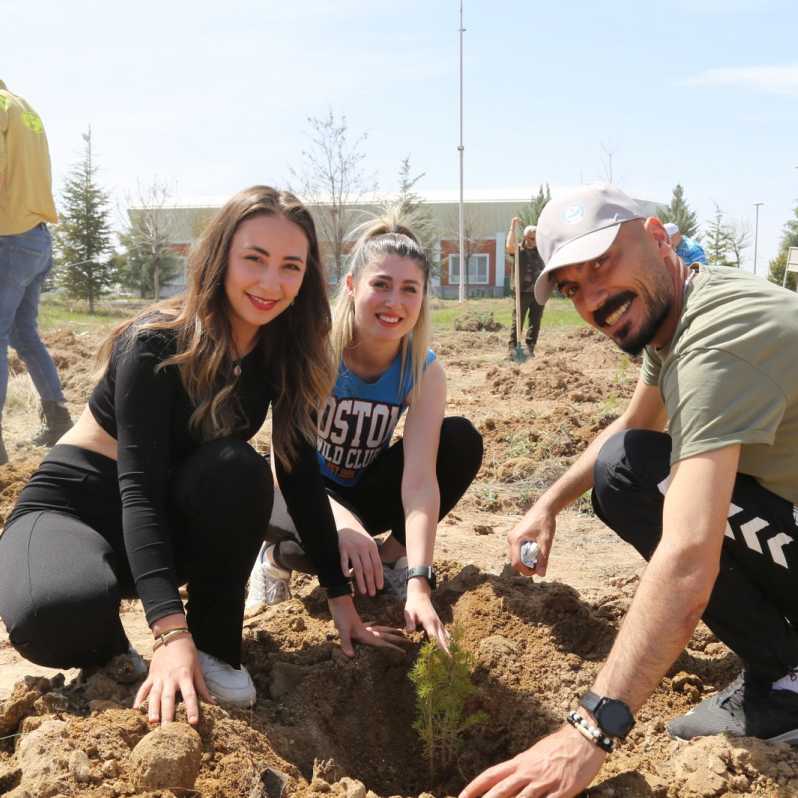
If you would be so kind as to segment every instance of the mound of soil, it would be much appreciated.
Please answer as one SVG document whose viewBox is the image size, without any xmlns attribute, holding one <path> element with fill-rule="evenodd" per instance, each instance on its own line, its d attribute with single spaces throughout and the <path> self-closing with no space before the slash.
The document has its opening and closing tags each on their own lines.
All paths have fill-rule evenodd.
<svg viewBox="0 0 798 798">
<path fill-rule="evenodd" d="M 11 511 L 18 495 L 40 462 L 41 456 L 27 457 L 20 460 L 14 460 L 0 467 L 0 530 Z"/>
<path fill-rule="evenodd" d="M 456 317 L 454 320 L 454 329 L 458 331 L 464 331 L 477 332 L 481 331 L 494 332 L 502 329 L 502 324 L 494 319 L 493 313 L 471 313 L 469 312 Z"/>
<path fill-rule="evenodd" d="M 104 333 L 76 333 L 70 330 L 55 330 L 43 336 L 43 340 L 52 357 L 60 376 L 64 393 L 69 403 L 84 403 L 94 385 L 96 373 L 96 355 L 100 344 L 104 337 Z M 9 373 L 13 375 L 23 373 L 26 367 L 14 350 L 9 349 Z"/>
<path fill-rule="evenodd" d="M 607 653 L 636 587 L 640 560 L 626 559 L 616 538 L 586 512 L 563 518 L 549 570 L 563 581 L 531 581 L 500 570 L 504 534 L 542 491 L 558 478 L 598 431 L 618 416 L 634 386 L 637 368 L 598 333 L 585 327 L 577 330 L 543 330 L 535 358 L 518 365 L 506 362 L 506 343 L 500 335 L 465 331 L 437 334 L 434 346 L 448 374 L 448 413 L 467 415 L 483 433 L 486 452 L 478 479 L 439 529 L 440 547 L 451 560 L 438 563 L 442 581 L 434 600 L 444 622 L 460 626 L 464 647 L 474 656 L 478 694 L 471 709 L 486 711 L 488 722 L 465 733 L 459 759 L 449 773 L 429 774 L 413 727 L 415 696 L 407 675 L 422 640 L 415 634 L 404 654 L 360 648 L 352 661 L 341 654 L 325 602 L 311 579 L 295 578 L 293 599 L 246 621 L 243 656 L 258 689 L 259 701 L 250 713 L 205 706 L 197 735 L 184 723 L 152 733 L 142 712 L 129 709 L 137 687 L 111 666 L 84 681 L 64 683 L 64 676 L 27 678 L 0 705 L 0 794 L 16 798 L 150 796 L 360 798 L 383 796 L 452 795 L 483 768 L 516 754 L 562 723 L 566 711 L 591 682 Z M 737 659 L 702 626 L 641 713 L 628 741 L 610 757 L 588 793 L 593 798 L 669 798 L 798 796 L 798 751 L 754 740 L 715 738 L 685 744 L 668 739 L 664 724 L 730 681 L 740 668 Z M 94 355 L 103 335 L 60 331 L 46 337 L 62 376 L 73 416 L 79 413 L 93 385 Z M 19 423 L 6 438 L 13 463 L 0 467 L 0 524 L 45 450 L 29 446 L 30 433 Z M 403 627 L 403 607 L 387 597 L 357 601 L 364 618 Z M 0 649 L 4 671 L 18 673 L 23 666 L 0 627 Z M 134 615 L 143 632 L 136 640 L 146 655 L 150 637 L 138 606 L 122 608 L 126 628 Z M 24 367 L 11 355 L 11 368 L 17 373 Z"/>
<path fill-rule="evenodd" d="M 471 709 L 487 712 L 487 724 L 466 732 L 456 766 L 446 774 L 428 773 L 414 729 L 414 693 L 408 675 L 420 641 L 413 641 L 405 654 L 361 648 L 351 661 L 341 654 L 323 598 L 310 578 L 295 581 L 295 598 L 248 621 L 243 657 L 257 685 L 260 700 L 251 713 L 205 706 L 196 741 L 184 723 L 182 747 L 194 747 L 198 770 L 183 791 L 169 789 L 175 752 L 154 740 L 138 748 L 142 740 L 152 736 L 143 713 L 128 708 L 136 686 L 119 682 L 121 675 L 101 671 L 82 683 L 28 678 L 0 707 L 0 788 L 16 798 L 41 795 L 80 796 L 264 796 L 329 794 L 365 798 L 368 791 L 380 796 L 452 795 L 485 767 L 510 757 L 560 725 L 567 710 L 592 681 L 610 647 L 636 582 L 620 580 L 598 601 L 585 602 L 573 588 L 557 582 L 538 583 L 510 574 L 488 574 L 473 566 L 441 562 L 442 584 L 434 599 L 441 617 L 460 628 L 464 647 L 473 654 L 478 695 Z M 663 725 L 730 679 L 739 663 L 703 628 L 641 713 L 630 738 L 606 763 L 589 795 L 665 798 L 732 795 L 768 796 L 798 794 L 798 751 L 753 740 L 716 738 L 687 744 L 669 740 Z M 401 624 L 402 605 L 380 596 L 362 604 L 363 616 Z M 150 780 L 143 785 L 144 755 Z"/>
</svg>

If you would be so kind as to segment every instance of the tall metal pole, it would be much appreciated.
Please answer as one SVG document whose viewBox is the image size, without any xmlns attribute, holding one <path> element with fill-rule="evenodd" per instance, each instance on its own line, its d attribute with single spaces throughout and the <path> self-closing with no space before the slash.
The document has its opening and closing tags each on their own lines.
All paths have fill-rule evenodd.
<svg viewBox="0 0 798 798">
<path fill-rule="evenodd" d="M 464 155 L 463 134 L 463 34 L 465 30 L 463 26 L 463 2 L 460 0 L 459 54 L 459 115 L 460 139 L 458 148 L 459 156 L 459 175 L 460 179 L 459 210 L 459 238 L 460 266 L 459 301 L 463 302 L 466 297 L 467 264 L 465 260 L 464 221 L 463 178 L 463 159 Z"/>
<path fill-rule="evenodd" d="M 758 226 L 759 210 L 760 206 L 764 204 L 763 202 L 758 202 L 753 204 L 756 208 L 755 227 L 754 256 L 753 265 L 753 272 L 756 276 L 757 268 L 757 262 L 758 240 Z"/>
</svg>

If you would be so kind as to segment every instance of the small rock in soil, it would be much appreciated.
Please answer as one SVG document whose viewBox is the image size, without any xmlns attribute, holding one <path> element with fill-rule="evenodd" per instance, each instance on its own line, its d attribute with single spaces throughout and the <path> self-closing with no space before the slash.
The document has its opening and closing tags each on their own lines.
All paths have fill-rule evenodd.
<svg viewBox="0 0 798 798">
<path fill-rule="evenodd" d="M 186 723 L 170 722 L 156 729 L 147 735 L 135 746 L 130 757 L 135 785 L 140 788 L 160 788 L 189 790 L 193 788 L 200 769 L 202 752 L 202 742 L 198 733 Z"/>
</svg>

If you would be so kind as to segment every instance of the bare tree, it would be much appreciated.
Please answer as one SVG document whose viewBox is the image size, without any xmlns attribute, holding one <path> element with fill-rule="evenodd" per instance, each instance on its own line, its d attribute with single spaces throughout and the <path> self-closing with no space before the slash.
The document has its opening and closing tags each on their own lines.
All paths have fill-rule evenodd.
<svg viewBox="0 0 798 798">
<path fill-rule="evenodd" d="M 151 288 L 154 300 L 160 300 L 161 286 L 176 272 L 176 259 L 172 246 L 175 230 L 175 218 L 172 207 L 171 193 L 166 183 L 155 177 L 150 185 L 144 186 L 139 184 L 136 196 L 128 199 L 130 226 L 124 237 L 128 250 L 141 265 L 143 271 L 141 282 Z"/>
<path fill-rule="evenodd" d="M 470 263 L 473 255 L 478 254 L 487 239 L 494 239 L 495 234 L 487 231 L 483 220 L 474 209 L 466 206 L 464 212 L 463 234 L 464 238 L 464 255 L 466 264 Z M 452 241 L 459 241 L 459 211 L 454 211 L 447 220 L 446 229 L 446 237 Z M 468 298 L 469 275 L 467 266 L 460 264 L 460 279 L 464 281 L 464 297 Z M 459 259 L 459 250 L 450 253 L 449 280 L 452 284 L 451 256 L 455 256 Z M 497 269 L 503 268 L 504 263 L 497 263 Z"/>
<path fill-rule="evenodd" d="M 744 259 L 743 255 L 743 251 L 751 246 L 751 234 L 750 225 L 745 220 L 738 220 L 732 221 L 728 224 L 728 230 L 730 235 L 729 242 L 730 261 L 738 268 L 741 268 Z"/>
<path fill-rule="evenodd" d="M 601 149 L 603 150 L 606 160 L 602 159 L 602 165 L 604 172 L 604 177 L 606 182 L 612 184 L 613 182 L 613 158 L 615 154 L 615 148 L 611 145 L 606 145 L 602 142 L 600 142 Z"/>
<path fill-rule="evenodd" d="M 365 132 L 352 139 L 345 114 L 337 118 L 331 108 L 325 118 L 307 117 L 311 147 L 302 151 L 303 164 L 300 170 L 290 169 L 293 191 L 310 204 L 316 206 L 313 210 L 319 226 L 320 238 L 331 248 L 336 278 L 340 280 L 343 270 L 345 251 L 344 242 L 357 221 L 352 206 L 362 201 L 366 195 L 376 190 L 376 181 L 364 172 L 363 163 L 366 157 L 361 148 L 367 137 Z"/>
<path fill-rule="evenodd" d="M 724 213 L 719 205 L 715 202 L 715 214 L 713 219 L 707 223 L 705 239 L 705 248 L 710 264 L 714 266 L 738 266 L 731 257 L 732 253 L 732 244 L 733 234 L 729 226 L 724 219 Z"/>
</svg>

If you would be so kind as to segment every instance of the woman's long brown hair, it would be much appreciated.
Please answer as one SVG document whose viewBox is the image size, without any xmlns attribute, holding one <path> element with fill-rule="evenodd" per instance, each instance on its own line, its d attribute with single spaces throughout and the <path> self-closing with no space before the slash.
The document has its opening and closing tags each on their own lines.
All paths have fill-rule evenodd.
<svg viewBox="0 0 798 798">
<path fill-rule="evenodd" d="M 187 262 L 187 287 L 185 293 L 156 304 L 114 329 L 97 354 L 101 368 L 106 368 L 116 341 L 139 330 L 176 330 L 176 354 L 160 363 L 158 369 L 177 364 L 185 388 L 195 408 L 189 423 L 203 441 L 226 436 L 245 425 L 234 395 L 236 354 L 230 323 L 230 307 L 223 287 L 231 243 L 239 224 L 257 215 L 284 217 L 302 228 L 308 242 L 308 256 L 302 286 L 292 305 L 260 330 L 255 347 L 260 349 L 265 366 L 264 379 L 270 379 L 275 389 L 272 430 L 272 448 L 283 466 L 290 471 L 302 438 L 315 447 L 317 409 L 333 386 L 335 371 L 329 340 L 331 316 L 314 223 L 308 209 L 292 194 L 264 186 L 253 186 L 234 195 L 211 220 L 189 254 Z"/>
</svg>

